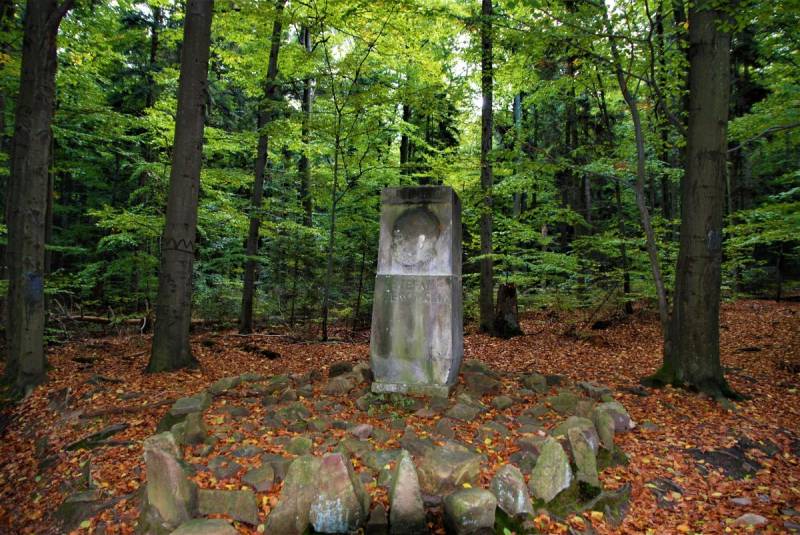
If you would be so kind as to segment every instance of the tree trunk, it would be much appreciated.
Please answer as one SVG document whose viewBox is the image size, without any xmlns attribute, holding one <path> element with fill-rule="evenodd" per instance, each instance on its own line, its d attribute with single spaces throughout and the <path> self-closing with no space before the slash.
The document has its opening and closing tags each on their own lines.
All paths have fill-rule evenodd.
<svg viewBox="0 0 800 535">
<path fill-rule="evenodd" d="M 44 329 L 45 321 L 44 294 L 45 233 L 52 134 L 51 128 L 55 96 L 55 78 L 57 66 L 57 33 L 62 18 L 72 6 L 72 1 L 41 0 L 28 2 L 25 16 L 20 87 L 16 112 L 9 185 L 7 262 L 9 273 L 8 298 L 6 378 L 21 392 L 27 392 L 45 379 Z"/>
<path fill-rule="evenodd" d="M 630 92 L 625 75 L 622 68 L 622 63 L 613 33 L 613 29 L 607 11 L 603 11 L 613 60 L 613 65 L 620 90 L 629 109 L 634 127 L 635 142 L 637 155 L 637 177 L 634 187 L 636 202 L 640 215 L 646 238 L 646 247 L 657 294 L 658 306 L 662 334 L 667 346 L 669 335 L 669 313 L 665 287 L 661 273 L 656 242 L 646 201 L 645 185 L 646 181 L 646 159 L 643 130 L 636 97 Z"/>
<path fill-rule="evenodd" d="M 340 114 L 335 138 L 334 149 L 335 154 L 334 157 L 333 180 L 330 211 L 330 223 L 326 265 L 326 276 L 324 284 L 322 310 L 322 321 L 321 325 L 322 331 L 321 341 L 328 341 L 328 330 L 329 310 L 330 290 L 333 276 L 334 264 L 335 229 L 336 219 L 340 146 L 340 138 L 338 133 L 341 127 L 341 116 Z"/>
<path fill-rule="evenodd" d="M 712 0 L 700 0 L 690 7 L 689 42 L 689 117 L 686 172 L 681 189 L 680 246 L 676 274 L 675 296 L 668 343 L 664 347 L 664 361 L 662 367 L 651 379 L 655 382 L 688 386 L 717 397 L 737 397 L 724 378 L 719 351 L 719 320 L 723 218 L 727 148 L 726 136 L 729 99 L 730 36 L 719 29 L 725 15 L 712 8 Z"/>
<path fill-rule="evenodd" d="M 253 329 L 253 306 L 255 290 L 255 284 L 258 274 L 258 264 L 257 259 L 261 218 L 261 208 L 265 176 L 268 165 L 268 159 L 269 137 L 265 130 L 275 113 L 274 109 L 277 98 L 277 86 L 276 82 L 278 65 L 278 56 L 280 48 L 282 31 L 282 14 L 286 0 L 277 0 L 275 18 L 273 24 L 266 82 L 265 87 L 265 105 L 267 109 L 260 109 L 258 115 L 258 126 L 259 134 L 255 167 L 255 175 L 251 198 L 251 209 L 246 249 L 246 259 L 244 268 L 242 302 L 240 314 L 239 333 L 248 335 Z"/>
<path fill-rule="evenodd" d="M 519 325 L 518 312 L 517 292 L 514 284 L 507 283 L 498 285 L 497 300 L 495 314 L 495 334 L 500 337 L 505 338 L 509 338 L 524 334 Z"/>
<path fill-rule="evenodd" d="M 400 170 L 401 174 L 410 174 L 411 171 L 410 166 L 411 144 L 408 134 L 404 131 L 401 136 L 400 151 Z M 402 120 L 406 123 L 410 123 L 412 116 L 412 111 L 410 105 L 403 103 L 402 106 Z"/>
<path fill-rule="evenodd" d="M 353 320 L 351 331 L 355 334 L 359 317 L 362 297 L 364 276 L 366 261 L 366 255 L 368 243 L 366 236 L 364 236 L 362 243 L 362 251 L 359 275 L 356 301 L 354 309 Z"/>
<path fill-rule="evenodd" d="M 481 154 L 480 159 L 483 202 L 480 220 L 480 249 L 482 257 L 480 264 L 480 288 L 479 303 L 481 332 L 493 334 L 494 328 L 492 240 L 493 210 L 492 188 L 493 178 L 490 157 L 492 146 L 493 120 L 493 62 L 492 39 L 492 0 L 482 0 L 481 41 L 482 52 L 481 59 L 481 85 L 483 97 L 481 123 Z"/>
<path fill-rule="evenodd" d="M 191 319 L 192 281 L 204 125 L 213 0 L 188 0 L 186 7 L 174 145 L 164 232 L 162 238 L 161 262 L 156 307 L 156 319 L 148 372 L 156 372 L 179 369 L 196 363 L 191 351 L 189 336 Z"/>
<path fill-rule="evenodd" d="M 309 156 L 310 142 L 310 119 L 312 107 L 312 78 L 305 78 L 303 82 L 302 101 L 301 105 L 302 111 L 301 138 L 303 146 L 303 151 L 298 163 L 298 170 L 300 177 L 300 196 L 304 214 L 303 224 L 308 227 L 312 227 L 313 213 L 313 198 L 311 194 L 311 168 Z M 310 30 L 307 26 L 301 29 L 300 40 L 308 56 L 312 51 Z"/>
</svg>

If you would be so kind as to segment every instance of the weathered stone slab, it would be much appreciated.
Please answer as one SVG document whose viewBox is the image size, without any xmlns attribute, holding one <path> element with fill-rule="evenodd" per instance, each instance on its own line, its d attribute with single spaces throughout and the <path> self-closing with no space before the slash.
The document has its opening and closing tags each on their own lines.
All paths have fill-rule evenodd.
<svg viewBox="0 0 800 535">
<path fill-rule="evenodd" d="M 371 347 L 371 367 L 374 375 L 373 392 L 406 392 L 445 396 L 456 381 L 463 353 L 463 330 L 461 284 L 461 240 L 460 201 L 449 187 L 437 187 L 386 188 L 382 194 L 381 228 L 373 312 Z"/>
</svg>

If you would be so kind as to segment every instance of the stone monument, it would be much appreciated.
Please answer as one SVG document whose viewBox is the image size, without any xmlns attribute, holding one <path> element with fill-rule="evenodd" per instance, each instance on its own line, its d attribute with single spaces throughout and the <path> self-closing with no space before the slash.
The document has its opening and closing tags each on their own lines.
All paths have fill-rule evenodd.
<svg viewBox="0 0 800 535">
<path fill-rule="evenodd" d="M 373 309 L 371 343 L 371 366 L 374 376 L 372 391 L 377 393 L 396 392 L 446 396 L 457 379 L 463 353 L 463 331 L 461 261 L 462 252 L 461 235 L 460 201 L 451 188 L 442 186 L 384 188 L 381 197 L 380 239 Z"/>
</svg>

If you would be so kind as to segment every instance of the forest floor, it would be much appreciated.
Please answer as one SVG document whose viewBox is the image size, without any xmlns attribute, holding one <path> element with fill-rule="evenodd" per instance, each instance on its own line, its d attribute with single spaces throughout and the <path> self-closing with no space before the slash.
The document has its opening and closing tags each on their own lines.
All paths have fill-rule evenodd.
<svg viewBox="0 0 800 535">
<path fill-rule="evenodd" d="M 745 512 L 763 516 L 768 522 L 762 532 L 786 533 L 800 522 L 800 304 L 741 300 L 722 307 L 721 355 L 732 387 L 752 398 L 725 408 L 704 397 L 681 390 L 642 390 L 637 379 L 654 371 L 660 362 L 661 344 L 656 317 L 639 313 L 600 330 L 578 330 L 580 336 L 564 334 L 579 316 L 546 312 L 529 314 L 521 324 L 527 335 L 504 341 L 469 332 L 465 339 L 465 359 L 479 359 L 503 374 L 506 391 L 513 394 L 514 384 L 506 379 L 527 372 L 562 375 L 570 381 L 592 381 L 610 386 L 638 424 L 633 431 L 617 436 L 617 444 L 630 457 L 629 465 L 605 469 L 600 476 L 605 488 L 632 484 L 630 508 L 621 526 L 611 527 L 600 514 L 585 514 L 562 523 L 541 521 L 544 533 L 584 532 L 590 524 L 600 533 L 732 533 L 748 531 L 733 522 Z M 59 533 L 53 514 L 67 494 L 86 485 L 88 472 L 92 484 L 117 502 L 77 528 L 76 533 L 132 533 L 138 513 L 138 490 L 144 486 L 142 440 L 152 434 L 173 399 L 199 392 L 216 379 L 244 373 L 277 374 L 325 371 L 335 362 L 368 360 L 368 332 L 343 341 L 323 343 L 279 336 L 240 337 L 232 332 L 209 332 L 193 336 L 193 351 L 202 366 L 194 370 L 152 375 L 144 374 L 150 340 L 149 336 L 129 335 L 86 339 L 51 348 L 49 381 L 23 402 L 0 414 L 0 533 Z M 281 454 L 285 441 L 272 440 L 291 433 L 284 430 L 259 435 L 258 427 L 224 415 L 223 405 L 243 400 L 217 398 L 205 417 L 209 427 L 238 433 L 238 441 Z M 486 487 L 495 467 L 509 457 L 514 445 L 513 428 L 509 437 L 478 444 L 489 458 L 482 477 Z M 354 408 L 355 394 L 335 397 L 342 412 L 334 417 L 386 428 L 386 423 Z M 126 424 L 123 430 L 95 449 L 66 449 L 72 443 L 111 424 Z M 259 522 L 263 522 L 281 489 L 258 494 Z M 201 471 L 195 480 L 205 487 L 238 488 L 237 482 L 219 481 Z M 314 449 L 328 448 L 346 432 L 333 428 L 315 442 Z M 480 421 L 457 426 L 455 438 L 471 443 Z M 433 421 L 409 414 L 406 423 L 423 432 Z M 109 407 L 151 408 L 128 413 L 114 413 Z M 314 400 L 299 400 L 314 411 L 320 386 L 316 384 Z M 236 523 L 240 533 L 257 533 L 259 528 Z M 385 500 L 385 491 L 372 487 L 373 500 Z M 249 411 L 256 420 L 265 408 L 256 403 Z M 190 448 L 186 455 L 190 461 L 204 463 Z M 215 448 L 230 447 L 232 440 L 222 441 Z M 106 411 L 104 415 L 89 417 L 94 411 Z M 403 432 L 389 429 L 391 437 Z"/>
</svg>

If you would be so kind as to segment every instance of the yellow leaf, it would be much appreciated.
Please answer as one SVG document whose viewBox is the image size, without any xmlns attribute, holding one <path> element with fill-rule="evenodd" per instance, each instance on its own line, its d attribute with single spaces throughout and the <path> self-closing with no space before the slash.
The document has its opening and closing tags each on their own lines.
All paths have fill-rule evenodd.
<svg viewBox="0 0 800 535">
<path fill-rule="evenodd" d="M 466 489 L 472 488 L 471 484 L 467 482 L 466 482 L 462 484 L 463 488 L 468 488 Z"/>
<path fill-rule="evenodd" d="M 677 526 L 677 530 L 682 533 L 686 533 L 690 531 L 691 529 L 688 525 L 684 523 Z"/>
<path fill-rule="evenodd" d="M 600 511 L 591 511 L 590 516 L 594 519 L 599 521 L 603 519 L 604 515 L 604 513 Z"/>
</svg>

